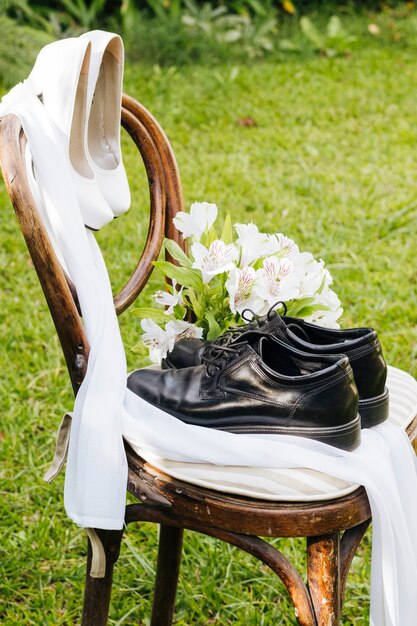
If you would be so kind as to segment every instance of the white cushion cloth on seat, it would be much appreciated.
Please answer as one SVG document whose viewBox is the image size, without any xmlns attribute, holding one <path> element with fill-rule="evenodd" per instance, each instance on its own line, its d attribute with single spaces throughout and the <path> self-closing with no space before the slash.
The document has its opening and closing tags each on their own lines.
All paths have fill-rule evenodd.
<svg viewBox="0 0 417 626">
<path fill-rule="evenodd" d="M 223 492 L 271 501 L 304 501 L 327 500 L 341 497 L 354 491 L 359 486 L 314 470 L 303 468 L 280 469 L 244 467 L 240 466 L 222 466 L 204 463 L 179 462 L 161 458 L 131 443 L 134 450 L 151 465 L 173 477 L 196 485 Z M 417 413 L 417 381 L 407 373 L 389 365 L 387 383 L 390 395 L 390 409 L 389 422 L 406 429 Z"/>
</svg>

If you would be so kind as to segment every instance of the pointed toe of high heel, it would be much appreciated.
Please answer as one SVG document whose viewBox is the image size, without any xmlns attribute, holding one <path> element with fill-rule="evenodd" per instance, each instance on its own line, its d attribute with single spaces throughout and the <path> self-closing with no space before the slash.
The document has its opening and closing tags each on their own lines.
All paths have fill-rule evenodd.
<svg viewBox="0 0 417 626">
<path fill-rule="evenodd" d="M 125 170 L 121 162 L 115 170 L 104 170 L 100 168 L 95 168 L 95 173 L 101 192 L 110 206 L 112 211 L 113 217 L 118 217 L 127 212 L 130 207 L 131 199 L 130 190 Z"/>
<path fill-rule="evenodd" d="M 90 230 L 97 231 L 107 224 L 112 222 L 114 216 L 98 185 L 97 178 L 90 179 L 78 176 L 76 172 L 73 172 L 73 180 L 77 191 L 77 195 L 81 212 L 85 226 Z"/>
</svg>

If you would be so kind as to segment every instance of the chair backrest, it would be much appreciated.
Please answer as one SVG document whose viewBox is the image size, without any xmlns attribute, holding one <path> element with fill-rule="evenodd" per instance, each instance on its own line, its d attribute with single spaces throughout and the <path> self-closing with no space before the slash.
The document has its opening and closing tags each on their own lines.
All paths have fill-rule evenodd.
<svg viewBox="0 0 417 626">
<path fill-rule="evenodd" d="M 24 157 L 26 140 L 20 120 L 11 114 L 0 119 L 0 163 L 4 181 L 52 316 L 61 343 L 75 395 L 85 375 L 89 352 L 89 347 L 80 315 L 76 289 L 63 269 L 55 253 L 31 193 L 27 177 Z M 171 221 L 176 212 L 183 209 L 183 197 L 178 168 L 168 139 L 155 119 L 145 107 L 129 96 L 123 95 L 121 122 L 136 145 L 143 160 L 148 180 L 150 199 L 150 218 L 147 238 L 140 259 L 130 278 L 114 299 L 115 308 L 118 315 L 127 309 L 145 286 L 153 269 L 153 264 L 160 252 L 164 236 L 174 239 L 180 246 L 184 245 Z"/>
</svg>

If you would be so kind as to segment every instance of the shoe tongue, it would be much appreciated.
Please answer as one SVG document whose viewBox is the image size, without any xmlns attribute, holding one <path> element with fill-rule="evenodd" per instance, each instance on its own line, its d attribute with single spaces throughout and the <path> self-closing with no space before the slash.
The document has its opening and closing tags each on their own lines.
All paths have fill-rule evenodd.
<svg viewBox="0 0 417 626">
<path fill-rule="evenodd" d="M 260 320 L 259 331 L 265 334 L 270 334 L 288 343 L 288 336 L 287 327 L 281 316 L 275 311 L 270 312 Z"/>
<path fill-rule="evenodd" d="M 248 329 L 254 330 L 258 330 L 265 333 L 274 332 L 276 328 L 280 328 L 284 330 L 286 326 L 280 315 L 275 311 L 269 311 L 268 313 L 260 317 L 255 317 L 252 321 L 247 324 Z"/>
<path fill-rule="evenodd" d="M 242 327 L 242 332 L 230 342 L 236 344 L 242 342 L 247 342 L 257 350 L 260 339 L 265 336 L 271 335 L 280 339 L 288 343 L 288 335 L 286 325 L 278 313 L 273 311 L 260 318 L 254 320 L 246 325 L 246 327 Z"/>
</svg>

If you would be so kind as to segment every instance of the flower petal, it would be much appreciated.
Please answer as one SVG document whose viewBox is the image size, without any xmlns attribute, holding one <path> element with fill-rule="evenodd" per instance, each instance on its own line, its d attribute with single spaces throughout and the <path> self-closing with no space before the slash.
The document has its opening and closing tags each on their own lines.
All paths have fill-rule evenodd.
<svg viewBox="0 0 417 626">
<path fill-rule="evenodd" d="M 217 218 L 218 213 L 218 209 L 216 204 L 205 202 L 199 203 L 193 203 L 190 209 L 190 213 L 195 223 L 201 224 L 201 234 L 212 227 L 214 223 Z"/>
<path fill-rule="evenodd" d="M 218 211 L 217 206 L 214 204 L 204 202 L 200 203 L 193 203 L 190 209 L 190 214 L 182 211 L 177 213 L 173 220 L 174 224 L 178 230 L 182 233 L 184 238 L 193 237 L 198 241 L 199 241 L 203 233 L 211 228 L 217 217 Z"/>
<path fill-rule="evenodd" d="M 246 267 L 241 269 L 237 268 L 233 268 L 229 273 L 229 277 L 225 284 L 227 290 L 229 295 L 229 304 L 232 314 L 238 312 L 241 314 L 243 310 L 248 308 L 253 310 L 256 315 L 264 305 L 264 302 L 253 292 L 252 288 L 255 282 L 257 273 L 253 267 Z"/>
<path fill-rule="evenodd" d="M 238 252 L 234 244 L 230 244 L 226 245 L 222 240 L 214 240 L 208 249 L 199 242 L 193 244 L 191 251 L 194 258 L 193 268 L 201 270 L 203 281 L 207 285 L 213 276 L 228 271 L 234 267 L 234 262 L 237 258 Z"/>
<path fill-rule="evenodd" d="M 157 303 L 165 307 L 169 307 L 165 310 L 165 314 L 170 315 L 172 314 L 175 306 L 180 303 L 180 299 L 182 299 L 181 291 L 172 293 L 165 291 L 159 290 L 154 294 L 154 298 Z"/>
<path fill-rule="evenodd" d="M 149 355 L 153 363 L 160 363 L 162 358 L 164 358 L 169 350 L 173 348 L 173 340 L 166 331 L 150 318 L 146 318 L 141 321 L 141 326 L 144 332 L 142 336 L 142 340 L 145 346 L 149 347 Z"/>
<path fill-rule="evenodd" d="M 174 341 L 176 341 L 180 338 L 201 338 L 203 334 L 203 329 L 196 325 L 188 322 L 184 320 L 172 320 L 166 324 L 166 330 L 169 335 L 174 338 Z"/>
<path fill-rule="evenodd" d="M 252 223 L 248 224 L 235 224 L 235 228 L 238 234 L 237 246 L 240 246 L 241 254 L 240 267 L 248 266 L 253 262 L 261 258 L 272 254 L 278 251 L 278 241 L 276 237 L 264 233 L 260 233 L 256 225 Z"/>
</svg>

